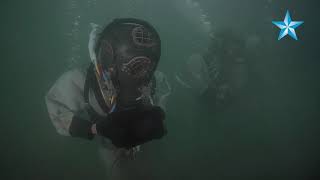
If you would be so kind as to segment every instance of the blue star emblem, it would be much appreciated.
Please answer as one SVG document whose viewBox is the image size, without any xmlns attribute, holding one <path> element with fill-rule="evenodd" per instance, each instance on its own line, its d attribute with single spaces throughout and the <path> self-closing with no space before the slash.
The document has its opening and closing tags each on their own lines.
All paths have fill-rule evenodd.
<svg viewBox="0 0 320 180">
<path fill-rule="evenodd" d="M 297 27 L 304 23 L 303 21 L 292 21 L 289 11 L 287 9 L 286 15 L 284 19 L 284 21 L 272 21 L 272 23 L 281 29 L 280 33 L 279 34 L 278 40 L 282 39 L 284 37 L 289 34 L 293 39 L 298 40 L 295 30 Z"/>
</svg>

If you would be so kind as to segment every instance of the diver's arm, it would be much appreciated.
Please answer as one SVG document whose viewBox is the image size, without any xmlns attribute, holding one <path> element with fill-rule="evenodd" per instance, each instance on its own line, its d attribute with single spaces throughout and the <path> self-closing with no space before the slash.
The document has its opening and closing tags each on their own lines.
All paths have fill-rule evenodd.
<svg viewBox="0 0 320 180">
<path fill-rule="evenodd" d="M 84 100 L 83 93 L 85 77 L 85 72 L 77 69 L 66 72 L 62 75 L 55 83 L 46 95 L 45 99 L 49 115 L 52 122 L 56 129 L 59 134 L 67 136 L 80 137 L 88 139 L 92 139 L 94 135 L 91 131 L 92 124 L 90 121 L 89 117 L 84 115 L 86 104 Z"/>
<path fill-rule="evenodd" d="M 155 77 L 156 83 L 155 92 L 153 97 L 154 101 L 154 105 L 160 106 L 165 112 L 166 110 L 166 105 L 169 97 L 172 91 L 172 89 L 167 79 L 167 76 L 162 72 L 158 70 L 155 73 Z"/>
<path fill-rule="evenodd" d="M 91 133 L 95 135 L 97 134 L 96 124 L 93 124 L 91 127 Z"/>
</svg>

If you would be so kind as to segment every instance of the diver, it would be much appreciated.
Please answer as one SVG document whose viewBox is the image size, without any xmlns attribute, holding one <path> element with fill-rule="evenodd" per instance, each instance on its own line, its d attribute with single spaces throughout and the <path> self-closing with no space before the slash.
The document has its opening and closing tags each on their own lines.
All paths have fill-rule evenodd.
<svg viewBox="0 0 320 180">
<path fill-rule="evenodd" d="M 102 150 L 108 157 L 107 162 L 109 169 L 113 166 L 121 151 L 123 156 L 139 151 L 141 145 L 156 139 L 162 138 L 167 132 L 164 121 L 165 117 L 164 109 L 157 105 L 162 103 L 157 100 L 162 100 L 170 94 L 167 92 L 164 97 L 157 97 L 156 91 L 157 79 L 159 72 L 155 73 L 161 54 L 161 41 L 159 35 L 153 26 L 143 20 L 131 18 L 122 18 L 114 20 L 103 29 L 99 29 L 99 25 L 91 24 L 93 29 L 90 35 L 89 46 L 88 44 L 91 63 L 87 70 L 75 69 L 69 71 L 63 74 L 56 82 L 46 95 L 45 99 L 49 114 L 53 124 L 59 134 L 91 140 L 97 137 L 102 143 L 105 148 Z"/>
<path fill-rule="evenodd" d="M 181 71 L 175 75 L 176 81 L 183 87 L 191 90 L 198 95 L 197 96 L 215 106 L 216 107 L 223 107 L 227 105 L 244 91 L 248 83 L 248 61 L 250 57 L 248 51 L 245 47 L 245 41 L 231 30 L 224 29 L 215 33 L 210 39 L 210 43 L 207 49 L 202 53 L 193 53 L 186 61 Z"/>
</svg>

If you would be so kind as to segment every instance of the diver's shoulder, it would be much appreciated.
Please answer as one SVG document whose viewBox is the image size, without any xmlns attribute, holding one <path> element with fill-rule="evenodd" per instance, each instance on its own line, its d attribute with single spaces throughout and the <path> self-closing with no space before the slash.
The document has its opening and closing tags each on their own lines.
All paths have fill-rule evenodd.
<svg viewBox="0 0 320 180">
<path fill-rule="evenodd" d="M 75 67 L 77 68 L 73 68 L 66 71 L 61 75 L 64 76 L 68 76 L 66 77 L 71 76 L 85 76 L 86 74 L 86 69 L 82 67 Z"/>
<path fill-rule="evenodd" d="M 85 69 L 80 67 L 76 67 L 68 70 L 62 73 L 58 79 L 57 80 L 54 86 L 64 87 L 68 87 L 71 85 L 75 85 L 79 87 L 85 86 L 84 85 L 84 84 L 86 76 L 86 71 Z"/>
<path fill-rule="evenodd" d="M 73 68 L 68 70 L 63 73 L 62 74 L 59 79 L 70 79 L 68 80 L 75 79 L 84 79 L 86 75 L 86 69 L 82 67 L 75 67 L 77 68 Z"/>
</svg>

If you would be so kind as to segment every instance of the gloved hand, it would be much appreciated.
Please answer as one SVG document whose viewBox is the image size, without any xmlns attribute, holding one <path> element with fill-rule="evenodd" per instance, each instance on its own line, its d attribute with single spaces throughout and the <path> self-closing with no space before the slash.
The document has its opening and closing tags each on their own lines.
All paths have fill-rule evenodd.
<svg viewBox="0 0 320 180">
<path fill-rule="evenodd" d="M 69 128 L 69 132 L 72 137 L 78 137 L 87 139 L 91 139 L 90 140 L 94 138 L 94 135 L 91 130 L 93 123 L 89 114 L 87 111 L 87 109 L 84 109 L 79 111 L 74 114 Z"/>
<path fill-rule="evenodd" d="M 102 120 L 97 123 L 96 128 L 98 134 L 103 136 L 109 138 L 116 147 L 121 148 L 130 148 L 138 145 L 143 144 L 154 139 L 160 139 L 166 134 L 166 130 L 164 125 L 165 113 L 161 108 L 156 106 L 150 107 L 138 108 L 116 112 L 110 114 L 107 119 Z"/>
</svg>

